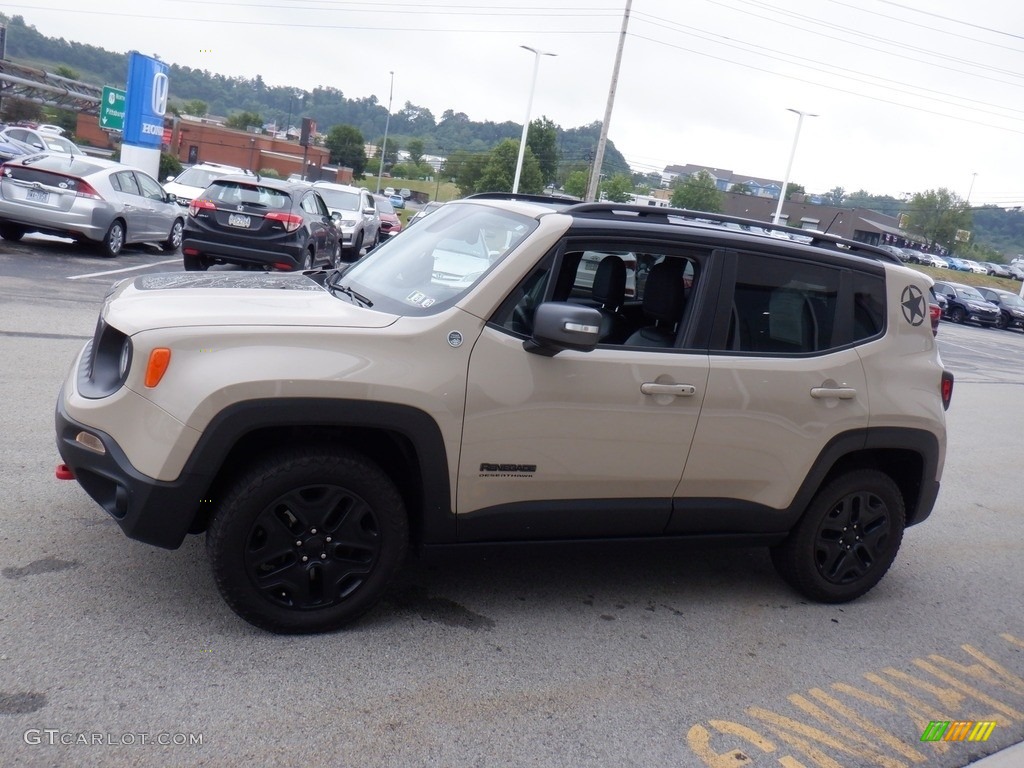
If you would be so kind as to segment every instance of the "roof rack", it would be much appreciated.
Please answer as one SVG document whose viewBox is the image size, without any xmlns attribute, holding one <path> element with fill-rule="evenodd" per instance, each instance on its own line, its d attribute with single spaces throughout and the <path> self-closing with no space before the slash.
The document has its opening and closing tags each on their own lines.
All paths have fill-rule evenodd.
<svg viewBox="0 0 1024 768">
<path fill-rule="evenodd" d="M 553 205 L 570 205 L 577 204 L 581 202 L 578 198 L 567 196 L 534 194 L 526 193 L 494 192 L 485 192 L 471 195 L 462 199 L 471 200 L 518 200 Z"/>
<path fill-rule="evenodd" d="M 562 212 L 574 215 L 582 215 L 595 218 L 611 218 L 624 215 L 659 221 L 671 225 L 678 225 L 682 219 L 689 223 L 715 226 L 723 224 L 733 224 L 762 231 L 770 235 L 776 232 L 786 237 L 809 245 L 851 252 L 871 259 L 901 264 L 899 259 L 885 250 L 869 244 L 820 232 L 730 215 L 685 209 L 602 202 L 572 204 Z"/>
</svg>

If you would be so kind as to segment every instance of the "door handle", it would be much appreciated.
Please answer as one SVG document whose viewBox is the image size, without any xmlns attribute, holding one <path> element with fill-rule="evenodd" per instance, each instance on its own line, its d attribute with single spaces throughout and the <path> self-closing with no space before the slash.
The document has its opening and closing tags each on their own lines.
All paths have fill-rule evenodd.
<svg viewBox="0 0 1024 768">
<path fill-rule="evenodd" d="M 646 395 L 670 395 L 678 397 L 687 397 L 695 395 L 696 391 L 695 386 L 687 384 L 661 384 L 653 382 L 645 382 L 641 384 L 641 392 Z"/>
<path fill-rule="evenodd" d="M 848 387 L 815 387 L 810 390 L 811 398 L 824 399 L 828 398 L 846 400 L 855 398 L 857 393 L 856 389 Z"/>
</svg>

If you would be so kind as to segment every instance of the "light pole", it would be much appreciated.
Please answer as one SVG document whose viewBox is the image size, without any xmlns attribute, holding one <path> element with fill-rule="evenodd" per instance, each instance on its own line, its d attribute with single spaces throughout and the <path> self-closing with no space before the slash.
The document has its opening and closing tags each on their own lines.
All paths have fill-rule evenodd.
<svg viewBox="0 0 1024 768">
<path fill-rule="evenodd" d="M 392 108 L 394 73 L 394 71 L 389 72 L 390 77 L 389 98 L 385 130 L 381 150 L 381 154 L 376 189 L 376 193 L 380 194 L 381 181 L 383 169 L 390 118 L 390 113 Z"/>
<path fill-rule="evenodd" d="M 977 172 L 972 172 L 972 179 L 966 199 L 966 202 L 969 208 L 970 202 L 970 198 L 973 191 L 973 188 L 977 174 Z"/>
<path fill-rule="evenodd" d="M 792 167 L 799 138 L 802 121 L 805 116 L 810 117 L 817 117 L 817 114 L 809 113 L 790 108 L 786 108 L 790 111 L 798 114 L 798 121 L 791 152 L 778 202 L 773 219 L 773 224 L 778 225 L 789 182 Z"/>
<path fill-rule="evenodd" d="M 518 191 L 525 151 L 533 98 L 539 66 L 540 56 L 556 56 L 557 54 L 540 50 L 526 45 L 519 46 L 535 54 L 533 75 L 522 133 L 515 172 L 512 193 L 516 195 Z"/>
</svg>

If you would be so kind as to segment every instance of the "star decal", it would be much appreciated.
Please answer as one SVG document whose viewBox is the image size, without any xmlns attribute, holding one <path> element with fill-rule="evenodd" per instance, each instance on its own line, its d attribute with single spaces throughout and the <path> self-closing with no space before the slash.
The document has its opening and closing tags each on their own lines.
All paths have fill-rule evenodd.
<svg viewBox="0 0 1024 768">
<path fill-rule="evenodd" d="M 924 298 L 920 289 L 912 285 L 908 285 L 903 291 L 901 297 L 902 310 L 904 317 L 910 325 L 915 326 L 921 325 L 925 319 L 926 315 L 926 307 Z"/>
</svg>

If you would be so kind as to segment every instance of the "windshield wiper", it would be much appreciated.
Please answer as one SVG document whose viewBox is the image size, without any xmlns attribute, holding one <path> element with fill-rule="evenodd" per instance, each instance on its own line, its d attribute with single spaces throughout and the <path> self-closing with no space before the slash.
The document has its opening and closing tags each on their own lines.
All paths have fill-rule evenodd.
<svg viewBox="0 0 1024 768">
<path fill-rule="evenodd" d="M 347 286 L 340 285 L 333 279 L 336 275 L 340 275 L 340 272 L 335 272 L 326 282 L 327 288 L 333 292 L 337 291 L 342 293 L 368 308 L 373 307 L 373 302 L 369 299 Z"/>
</svg>

